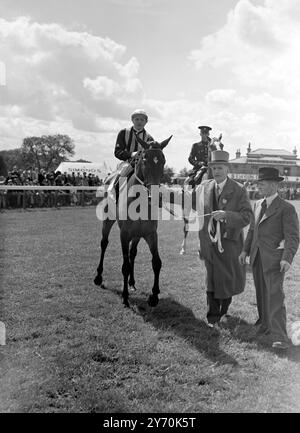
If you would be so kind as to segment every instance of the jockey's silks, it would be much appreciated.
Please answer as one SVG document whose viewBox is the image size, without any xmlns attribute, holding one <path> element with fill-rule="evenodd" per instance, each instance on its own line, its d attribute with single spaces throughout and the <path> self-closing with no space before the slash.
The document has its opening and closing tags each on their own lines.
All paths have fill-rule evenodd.
<svg viewBox="0 0 300 433">
<path fill-rule="evenodd" d="M 142 146 L 137 142 L 134 132 L 134 128 L 132 127 L 130 128 L 126 128 L 125 133 L 125 140 L 126 146 L 130 153 L 143 150 Z M 142 131 L 137 132 L 139 136 L 142 140 L 147 142 L 151 140 L 150 136 L 144 128 Z"/>
</svg>

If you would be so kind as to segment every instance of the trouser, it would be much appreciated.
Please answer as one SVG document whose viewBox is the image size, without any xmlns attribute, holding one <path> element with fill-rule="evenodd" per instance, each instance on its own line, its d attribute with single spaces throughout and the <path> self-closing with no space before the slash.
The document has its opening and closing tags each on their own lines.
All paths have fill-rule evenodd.
<svg viewBox="0 0 300 433">
<path fill-rule="evenodd" d="M 260 323 L 260 330 L 264 332 L 270 331 L 272 336 L 273 341 L 279 341 L 288 342 L 288 339 L 286 327 L 286 309 L 284 303 L 284 297 L 283 286 L 284 274 L 279 271 L 279 263 L 278 266 L 278 270 L 274 269 L 264 272 L 263 269 L 261 259 L 260 252 L 258 251 L 252 266 L 253 276 L 256 292 L 257 306 Z"/>
<path fill-rule="evenodd" d="M 207 292 L 207 319 L 209 323 L 216 323 L 220 321 L 221 317 L 227 313 L 230 303 L 231 305 L 232 297 L 227 298 L 223 299 L 218 299 L 214 297 L 214 292 Z"/>
</svg>

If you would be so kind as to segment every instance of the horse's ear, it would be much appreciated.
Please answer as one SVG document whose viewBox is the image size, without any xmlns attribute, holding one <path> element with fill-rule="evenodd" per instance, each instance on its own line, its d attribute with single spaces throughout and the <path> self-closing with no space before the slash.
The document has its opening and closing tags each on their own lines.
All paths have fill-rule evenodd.
<svg viewBox="0 0 300 433">
<path fill-rule="evenodd" d="M 169 138 L 161 142 L 160 145 L 161 149 L 162 149 L 167 146 L 172 137 L 172 134 Z"/>
<path fill-rule="evenodd" d="M 135 135 L 135 136 L 138 142 L 145 150 L 149 148 L 149 143 L 148 143 L 143 140 L 136 134 Z"/>
</svg>

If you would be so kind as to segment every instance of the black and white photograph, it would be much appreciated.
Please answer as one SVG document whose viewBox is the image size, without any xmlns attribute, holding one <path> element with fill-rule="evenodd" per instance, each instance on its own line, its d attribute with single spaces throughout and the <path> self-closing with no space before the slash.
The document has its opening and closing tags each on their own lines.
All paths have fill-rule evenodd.
<svg viewBox="0 0 300 433">
<path fill-rule="evenodd" d="M 184 429 L 201 430 L 209 414 L 300 414 L 300 251 L 299 247 L 300 189 L 300 4 L 297 0 L 0 0 L 0 414 L 98 414 L 92 430 L 133 430 Z"/>
</svg>

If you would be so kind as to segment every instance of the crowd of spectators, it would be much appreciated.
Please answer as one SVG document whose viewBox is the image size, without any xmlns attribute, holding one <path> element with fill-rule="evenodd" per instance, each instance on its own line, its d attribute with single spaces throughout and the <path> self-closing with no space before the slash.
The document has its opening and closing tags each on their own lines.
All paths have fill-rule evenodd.
<svg viewBox="0 0 300 433">
<path fill-rule="evenodd" d="M 0 209 L 13 208 L 55 207 L 64 206 L 89 205 L 97 204 L 96 197 L 96 191 L 81 191 L 63 190 L 59 191 L 49 190 L 41 190 L 37 191 L 33 190 L 0 190 Z M 14 166 L 12 171 L 9 171 L 7 177 L 0 177 L 0 185 L 45 186 L 79 186 L 96 187 L 102 185 L 103 181 L 97 175 L 90 173 L 72 172 L 71 174 L 44 170 L 36 168 L 25 170 L 21 170 Z"/>
<path fill-rule="evenodd" d="M 75 186 L 98 186 L 102 184 L 102 180 L 96 175 L 92 173 L 88 173 L 84 172 L 82 175 L 80 172 L 69 174 L 66 172 L 62 173 L 59 171 L 51 171 L 47 172 L 46 170 L 42 169 L 39 170 L 38 168 L 26 170 L 18 170 L 16 166 L 14 166 L 12 171 L 9 171 L 7 176 L 3 184 L 10 185 L 29 185 L 52 186 L 66 186 L 70 185 Z"/>
</svg>

